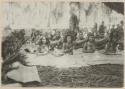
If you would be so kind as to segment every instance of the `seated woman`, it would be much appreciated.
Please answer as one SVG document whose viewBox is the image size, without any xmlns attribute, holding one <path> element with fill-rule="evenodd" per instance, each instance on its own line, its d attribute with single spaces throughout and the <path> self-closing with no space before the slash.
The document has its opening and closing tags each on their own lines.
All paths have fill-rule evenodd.
<svg viewBox="0 0 125 89">
<path fill-rule="evenodd" d="M 32 39 L 28 39 L 26 43 L 26 44 L 21 47 L 21 50 L 27 53 L 31 53 L 32 54 L 36 53 L 38 46 L 34 44 L 36 43 L 32 43 Z"/>
<path fill-rule="evenodd" d="M 89 33 L 88 35 L 88 39 L 85 43 L 83 47 L 83 52 L 86 53 L 94 53 L 95 51 L 95 42 L 93 34 Z"/>
<path fill-rule="evenodd" d="M 65 38 L 65 43 L 63 45 L 63 51 L 66 55 L 67 54 L 73 55 L 73 40 L 71 35 L 67 35 Z"/>
<path fill-rule="evenodd" d="M 44 55 L 48 53 L 49 51 L 49 49 L 47 43 L 47 39 L 44 37 L 42 37 L 39 41 L 38 46 L 39 44 L 38 50 L 38 54 L 40 54 Z"/>
</svg>

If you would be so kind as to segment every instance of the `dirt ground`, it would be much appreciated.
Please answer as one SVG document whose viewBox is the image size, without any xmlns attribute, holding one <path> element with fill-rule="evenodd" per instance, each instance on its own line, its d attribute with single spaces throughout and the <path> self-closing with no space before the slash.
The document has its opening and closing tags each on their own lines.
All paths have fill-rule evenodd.
<svg viewBox="0 0 125 89">
<path fill-rule="evenodd" d="M 104 88 L 113 87 L 123 87 L 123 65 L 115 64 L 102 64 L 100 65 L 95 65 L 84 67 L 76 67 L 78 68 L 74 67 L 74 68 L 63 69 L 47 66 L 49 67 L 41 66 L 37 66 L 39 74 L 40 77 L 42 82 L 38 85 L 37 84 L 37 88 L 38 86 L 47 87 L 75 87 L 73 88 L 78 87 L 76 88 L 81 87 L 106 87 Z M 36 86 L 35 84 L 27 84 L 26 87 L 33 86 L 33 85 Z"/>
<path fill-rule="evenodd" d="M 36 65 L 37 65 L 38 70 L 42 83 L 38 86 L 47 87 L 122 87 L 123 85 L 123 65 L 124 61 L 123 52 L 120 53 L 116 55 L 105 55 L 101 53 L 103 51 L 97 51 L 94 53 L 82 53 L 81 50 L 75 50 L 74 53 L 74 55 L 66 55 L 59 57 L 54 57 L 53 55 L 41 56 L 33 57 L 33 54 L 32 57 L 30 60 L 30 62 Z M 25 85 L 28 86 L 30 85 Z"/>
<path fill-rule="evenodd" d="M 4 84 L 4 86 L 9 87 L 57 87 L 55 88 L 60 87 L 81 88 L 85 87 L 98 88 L 100 87 L 105 88 L 119 88 L 123 87 L 124 82 L 123 73 L 123 65 L 117 64 L 99 64 L 101 65 L 96 65 L 80 67 L 73 67 L 62 69 L 64 68 L 59 68 L 48 66 L 37 66 L 39 76 L 42 82 L 41 83 L 35 82 L 34 82 L 23 84 L 18 83 L 12 80 L 9 80 L 8 83 Z"/>
</svg>

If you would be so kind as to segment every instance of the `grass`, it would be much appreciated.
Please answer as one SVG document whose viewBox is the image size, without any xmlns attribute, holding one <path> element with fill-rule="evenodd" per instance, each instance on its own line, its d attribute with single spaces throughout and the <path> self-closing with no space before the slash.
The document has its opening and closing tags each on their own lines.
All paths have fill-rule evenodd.
<svg viewBox="0 0 125 89">
<path fill-rule="evenodd" d="M 113 64 L 102 64 L 100 65 L 95 65 L 87 67 L 72 68 L 64 69 L 60 69 L 53 67 L 47 66 L 49 67 L 41 66 L 37 66 L 39 74 L 40 77 L 42 82 L 41 82 L 39 86 L 46 87 L 108 87 L 106 88 L 113 87 L 123 87 L 123 65 Z"/>
</svg>

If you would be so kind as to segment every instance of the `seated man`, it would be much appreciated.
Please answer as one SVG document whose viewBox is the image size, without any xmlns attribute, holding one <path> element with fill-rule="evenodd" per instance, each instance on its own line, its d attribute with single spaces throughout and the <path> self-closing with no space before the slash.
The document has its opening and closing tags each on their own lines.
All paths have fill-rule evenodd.
<svg viewBox="0 0 125 89">
<path fill-rule="evenodd" d="M 61 34 L 61 36 L 60 40 L 56 46 L 55 46 L 53 51 L 52 54 L 57 57 L 62 56 L 64 55 L 63 50 L 63 45 L 65 37 L 65 33 L 61 32 L 60 36 Z"/>
<path fill-rule="evenodd" d="M 88 39 L 83 46 L 83 52 L 86 53 L 94 53 L 95 51 L 95 42 L 93 34 L 89 33 L 91 34 L 88 34 Z"/>
<path fill-rule="evenodd" d="M 82 48 L 85 41 L 84 36 L 83 38 L 83 33 L 79 33 L 78 32 L 77 37 L 75 41 L 74 46 L 75 49 Z"/>
<path fill-rule="evenodd" d="M 73 55 L 73 41 L 72 36 L 68 35 L 65 37 L 65 43 L 63 45 L 63 51 L 66 55 L 67 54 Z"/>
<path fill-rule="evenodd" d="M 55 47 L 59 47 L 61 39 L 60 32 L 55 32 L 55 33 L 51 35 L 50 44 L 50 50 L 54 50 Z"/>
</svg>

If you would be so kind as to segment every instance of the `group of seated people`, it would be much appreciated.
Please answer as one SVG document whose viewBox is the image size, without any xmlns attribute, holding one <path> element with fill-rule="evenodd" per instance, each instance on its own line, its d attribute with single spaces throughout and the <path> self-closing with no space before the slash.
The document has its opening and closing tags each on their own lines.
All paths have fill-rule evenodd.
<svg viewBox="0 0 125 89">
<path fill-rule="evenodd" d="M 104 26 L 103 28 L 104 23 L 105 22 L 103 22 L 99 29 L 97 33 L 99 34 L 95 34 L 95 32 L 87 32 L 89 33 L 80 30 L 74 31 L 67 29 L 69 30 L 63 31 L 53 30 L 50 32 L 44 32 L 36 30 L 33 29 L 31 35 L 30 40 L 29 38 L 28 43 L 32 44 L 32 43 L 36 45 L 37 49 L 37 50 L 33 51 L 35 52 L 43 54 L 46 54 L 50 52 L 54 52 L 58 54 L 60 53 L 60 55 L 64 54 L 68 54 L 73 55 L 73 50 L 81 48 L 84 53 L 94 53 L 96 49 L 96 47 L 98 43 L 100 44 L 101 40 L 99 43 L 97 39 L 95 39 L 99 36 L 102 37 L 100 36 L 104 35 L 103 39 L 105 43 L 105 52 L 109 52 L 108 51 L 111 47 L 115 54 L 116 51 L 116 46 L 119 45 L 119 47 L 124 45 L 123 44 L 119 42 L 121 38 L 124 38 L 124 32 L 120 30 L 123 30 L 123 27 L 120 25 L 119 24 L 116 28 L 111 28 L 109 33 L 105 31 L 99 31 L 101 30 L 105 30 Z M 123 37 L 120 38 L 121 34 Z M 103 34 L 108 33 L 105 35 Z M 123 24 L 123 22 L 120 23 Z M 114 27 L 114 25 L 112 26 Z M 122 48 L 123 50 L 123 47 Z"/>
<path fill-rule="evenodd" d="M 67 54 L 72 55 L 74 54 L 74 50 L 81 49 L 83 53 L 94 53 L 96 50 L 103 49 L 105 54 L 112 53 L 116 53 L 117 49 L 122 50 L 124 50 L 124 36 L 123 21 L 121 21 L 117 26 L 113 25 L 112 26 L 110 29 L 106 30 L 106 26 L 105 26 L 103 21 L 98 30 L 97 29 L 97 23 L 93 29 L 93 31 L 89 32 L 88 32 L 84 30 L 74 30 L 68 29 L 61 31 L 55 30 L 57 29 L 50 31 L 52 32 L 41 32 L 43 31 L 33 29 L 30 37 L 26 37 L 24 29 L 23 29 L 19 31 L 12 32 L 11 35 L 6 38 L 2 43 L 2 55 L 4 62 L 3 60 L 2 69 L 2 77 L 5 81 L 6 79 L 6 75 L 11 69 L 12 68 L 13 70 L 13 63 L 18 62 L 24 65 L 25 65 L 26 69 L 27 69 L 27 62 L 25 62 L 25 55 L 20 54 L 15 56 L 19 50 L 24 48 L 23 52 L 27 53 L 31 53 L 41 55 L 45 55 L 51 53 L 55 56 L 61 56 Z M 21 69 L 22 67 L 18 68 L 17 67 L 17 71 L 11 71 L 15 74 L 20 71 L 24 73 L 27 71 L 30 73 L 35 73 L 30 70 L 28 70 L 24 71 Z M 8 75 L 9 78 L 14 77 L 15 81 L 16 79 L 13 75 Z M 14 64 L 14 68 L 16 68 L 15 66 L 21 65 L 19 64 Z M 14 58 L 13 56 L 12 54 L 14 54 Z M 19 78 L 20 80 L 20 76 L 19 74 Z M 9 56 L 12 55 L 12 57 Z M 35 68 L 31 69 L 34 70 L 34 69 Z M 102 46 L 103 44 L 103 48 Z M 100 45 L 100 49 L 99 47 Z"/>
<path fill-rule="evenodd" d="M 110 30 L 110 33 L 108 38 L 109 40 L 106 45 L 105 50 L 106 54 L 108 52 L 113 52 L 114 53 L 119 49 L 120 50 L 124 50 L 124 31 L 123 24 L 124 26 L 123 21 L 121 21 L 120 24 L 114 25 L 113 24 Z"/>
</svg>

